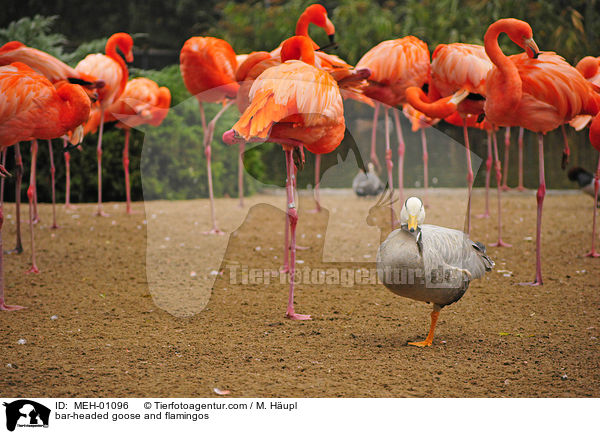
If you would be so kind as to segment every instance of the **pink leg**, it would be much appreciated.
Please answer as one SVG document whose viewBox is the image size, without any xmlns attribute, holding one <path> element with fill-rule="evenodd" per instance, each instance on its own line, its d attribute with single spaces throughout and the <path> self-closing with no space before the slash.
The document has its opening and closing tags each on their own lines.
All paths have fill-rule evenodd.
<svg viewBox="0 0 600 434">
<path fill-rule="evenodd" d="M 314 189 L 315 203 L 315 209 L 307 212 L 316 213 L 321 212 L 320 195 L 320 171 L 321 155 L 317 154 L 315 157 L 315 185 Z"/>
<path fill-rule="evenodd" d="M 505 132 L 505 141 L 504 166 L 503 183 L 501 187 L 503 191 L 507 191 L 511 189 L 507 186 L 508 172 L 509 161 L 510 139 L 510 127 L 506 127 Z"/>
<path fill-rule="evenodd" d="M 385 156 L 387 170 L 388 180 L 388 188 L 390 189 L 391 195 L 392 198 L 394 193 L 392 171 L 393 170 L 392 153 L 390 146 L 389 129 L 389 118 L 388 113 L 389 109 L 386 105 L 384 113 L 385 121 L 386 152 Z M 393 208 L 394 207 L 390 206 L 391 216 L 391 228 L 394 229 L 395 227 L 395 222 Z"/>
<path fill-rule="evenodd" d="M 12 253 L 21 254 L 23 251 L 21 236 L 21 194 L 22 178 L 24 170 L 19 142 L 14 145 L 15 153 L 16 172 L 15 195 L 15 199 L 16 233 L 16 244 L 15 248 L 7 253 L 11 254 Z"/>
<path fill-rule="evenodd" d="M 421 128 L 421 137 L 423 152 L 424 176 L 424 200 L 423 202 L 426 207 L 428 206 L 428 157 L 427 144 L 425 128 Z"/>
<path fill-rule="evenodd" d="M 498 242 L 490 244 L 490 246 L 497 247 L 511 247 L 513 246 L 507 243 L 502 240 L 502 229 L 501 206 L 501 181 L 502 175 L 498 149 L 497 142 L 496 134 L 494 131 L 493 136 L 493 145 L 495 161 L 495 168 L 497 188 L 497 196 L 498 218 Z"/>
<path fill-rule="evenodd" d="M 98 175 L 98 206 L 96 214 L 98 216 L 108 216 L 108 214 L 104 213 L 102 209 L 102 141 L 104 121 L 104 109 L 101 109 L 101 116 L 97 148 Z"/>
<path fill-rule="evenodd" d="M 468 197 L 467 210 L 467 235 L 471 234 L 470 233 L 471 225 L 471 198 L 474 179 L 472 168 L 472 164 L 470 152 L 470 146 L 467 127 L 465 122 L 463 122 L 463 132 L 466 150 L 467 168 Z"/>
<path fill-rule="evenodd" d="M 38 144 L 37 140 L 33 140 L 31 143 L 32 160 L 32 164 L 31 168 L 33 175 L 32 181 L 31 185 L 33 186 L 33 223 L 35 224 L 39 222 L 40 220 L 37 207 L 37 191 L 36 180 L 37 176 L 36 174 L 37 162 L 37 158 Z M 35 146 L 35 152 L 32 150 Z"/>
<path fill-rule="evenodd" d="M 3 255 L 3 244 L 2 240 L 1 231 L 3 223 L 3 212 L 0 207 L 0 311 L 12 311 L 22 309 L 24 308 L 22 306 L 14 305 L 9 305 L 5 304 L 4 288 Z"/>
<path fill-rule="evenodd" d="M 294 283 L 295 271 L 296 249 L 296 227 L 298 219 L 298 215 L 294 199 L 295 195 L 293 178 L 295 178 L 294 169 L 294 163 L 292 154 L 292 150 L 286 150 L 286 160 L 287 176 L 286 189 L 288 201 L 287 206 L 287 212 L 289 216 L 291 245 L 290 258 L 290 277 L 290 286 L 287 310 L 286 315 L 287 318 L 297 320 L 309 320 L 311 319 L 310 315 L 304 315 L 295 313 L 294 306 Z"/>
<path fill-rule="evenodd" d="M 65 150 L 64 152 L 66 184 L 65 189 L 65 209 L 70 209 L 75 208 L 70 202 L 70 155 L 69 151 Z M 63 140 L 63 148 L 67 148 L 67 140 L 65 137 Z"/>
<path fill-rule="evenodd" d="M 401 207 L 404 203 L 403 194 L 403 173 L 405 150 L 405 143 L 403 138 L 403 134 L 401 124 L 399 117 L 398 111 L 399 110 L 395 109 L 393 110 L 395 126 L 397 134 L 398 144 L 398 179 L 399 201 Z M 426 153 L 426 141 L 424 144 L 424 153 L 425 173 L 427 172 Z M 425 197 L 424 203 L 427 205 L 427 198 Z"/>
<path fill-rule="evenodd" d="M 239 146 L 238 170 L 238 181 L 239 207 L 243 209 L 244 203 L 244 171 L 243 156 L 245 149 L 245 143 L 241 143 Z"/>
<path fill-rule="evenodd" d="M 370 157 L 371 161 L 376 167 L 379 172 L 382 169 L 376 153 L 376 134 L 378 118 L 380 105 L 378 102 L 375 102 L 373 122 L 372 128 L 371 143 L 371 150 Z"/>
<path fill-rule="evenodd" d="M 52 203 L 53 221 L 51 229 L 55 229 L 59 228 L 56 221 L 56 207 L 55 184 L 55 171 L 56 173 L 54 162 L 53 154 L 52 141 L 48 140 L 49 155 L 50 163 L 51 180 L 52 186 Z"/>
<path fill-rule="evenodd" d="M 537 217 L 536 240 L 536 276 L 534 281 L 530 283 L 526 283 L 526 285 L 536 286 L 543 285 L 541 269 L 541 237 L 542 211 L 543 203 L 546 191 L 544 165 L 543 134 L 539 132 L 538 136 L 539 146 L 538 144 L 539 161 L 539 187 L 537 193 Z"/>
<path fill-rule="evenodd" d="M 570 151 L 567 134 L 565 127 L 565 124 L 561 124 L 561 129 L 563 138 L 564 146 L 561 164 L 561 167 L 564 171 L 569 163 Z"/>
<path fill-rule="evenodd" d="M 125 140 L 123 152 L 123 165 L 125 178 L 126 194 L 126 214 L 132 214 L 131 207 L 131 194 L 130 185 L 129 162 L 130 164 L 129 155 L 129 151 L 130 129 L 126 127 L 125 132 Z"/>
<path fill-rule="evenodd" d="M 478 218 L 490 218 L 489 205 L 489 193 L 491 173 L 492 159 L 492 138 L 491 140 L 492 132 L 487 130 L 487 149 L 486 170 L 485 189 L 486 187 L 485 200 L 485 213 L 475 216 Z"/>
<path fill-rule="evenodd" d="M 598 195 L 600 184 L 600 154 L 599 156 L 598 164 L 594 184 L 594 193 L 595 197 L 593 209 L 592 237 L 591 251 L 586 254 L 587 257 L 600 257 L 600 253 L 597 252 L 595 248 L 596 230 L 596 224 L 597 208 L 596 204 L 598 203 Z"/>
<path fill-rule="evenodd" d="M 34 140 L 35 145 L 32 145 L 31 167 L 30 178 L 30 184 L 27 192 L 29 203 L 30 230 L 31 244 L 31 260 L 32 264 L 30 269 L 26 273 L 39 273 L 39 270 L 36 264 L 35 255 L 34 230 L 34 206 L 35 192 L 34 188 L 35 176 L 35 163 L 37 156 L 37 141 Z"/>
<path fill-rule="evenodd" d="M 517 190 L 522 191 L 525 189 L 523 183 L 523 142 L 524 128 L 521 127 L 519 130 L 518 143 L 519 156 L 518 161 L 519 166 L 518 177 L 518 183 Z"/>
<path fill-rule="evenodd" d="M 0 208 L 3 208 L 4 198 L 5 177 L 0 178 Z M 7 149 L 6 147 L 2 152 L 2 156 L 1 165 L 4 167 L 6 163 L 6 159 Z"/>
</svg>

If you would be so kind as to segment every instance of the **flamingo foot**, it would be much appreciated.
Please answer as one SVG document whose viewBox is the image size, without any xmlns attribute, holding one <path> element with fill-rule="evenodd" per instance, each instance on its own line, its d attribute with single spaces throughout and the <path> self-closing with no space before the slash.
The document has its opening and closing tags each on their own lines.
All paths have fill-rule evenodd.
<svg viewBox="0 0 600 434">
<path fill-rule="evenodd" d="M 524 186 L 519 186 L 515 188 L 518 190 L 516 191 L 522 192 L 526 189 L 525 188 Z"/>
<path fill-rule="evenodd" d="M 526 286 L 540 286 L 544 284 L 540 281 L 536 280 L 532 282 L 525 282 L 519 283 L 519 285 Z"/>
<path fill-rule="evenodd" d="M 50 228 L 53 229 L 58 229 L 61 227 L 55 223 L 53 223 Z"/>
<path fill-rule="evenodd" d="M 103 212 L 105 211 L 98 210 L 95 214 L 95 216 L 100 217 L 108 217 L 109 215 L 110 214 Z"/>
<path fill-rule="evenodd" d="M 508 191 L 513 189 L 511 188 L 506 185 L 502 185 L 501 188 L 502 191 Z"/>
<path fill-rule="evenodd" d="M 485 213 L 474 216 L 479 219 L 487 218 L 491 217 L 490 216 L 489 212 L 485 212 Z"/>
<path fill-rule="evenodd" d="M 0 303 L 0 311 L 14 311 L 22 309 L 25 309 L 25 307 L 16 305 L 6 305 L 4 302 L 4 300 L 1 300 Z"/>
<path fill-rule="evenodd" d="M 279 270 L 279 273 L 282 274 L 288 274 L 290 270 L 289 269 L 289 265 L 285 264 L 287 265 L 283 265 Z"/>
<path fill-rule="evenodd" d="M 225 232 L 224 232 L 219 229 L 215 227 L 216 228 L 212 228 L 210 231 L 206 231 L 202 233 L 205 235 L 225 235 Z"/>
<path fill-rule="evenodd" d="M 310 315 L 306 315 L 300 314 L 295 313 L 293 309 L 288 309 L 288 310 L 285 315 L 287 319 L 296 320 L 310 320 L 312 319 Z"/>
<path fill-rule="evenodd" d="M 512 245 L 503 241 L 504 240 L 500 239 L 495 243 L 490 244 L 491 247 L 512 247 Z"/>
<path fill-rule="evenodd" d="M 64 208 L 68 210 L 74 210 L 78 208 L 74 205 L 70 204 L 66 205 L 64 205 Z"/>
<path fill-rule="evenodd" d="M 420 347 L 427 347 L 432 345 L 432 341 L 430 341 L 426 339 L 425 341 L 415 342 L 408 342 L 408 346 L 409 345 Z"/>
<path fill-rule="evenodd" d="M 39 274 L 40 272 L 40 271 L 36 265 L 32 265 L 30 269 L 27 272 L 26 270 L 26 274 L 34 273 L 35 274 Z"/>
<path fill-rule="evenodd" d="M 594 250 L 593 250 L 589 252 L 584 256 L 586 257 L 590 257 L 595 258 L 600 257 L 600 253 L 599 253 Z"/>
<path fill-rule="evenodd" d="M 311 247 L 305 246 L 300 246 L 296 245 L 296 250 L 309 250 L 310 248 Z"/>
<path fill-rule="evenodd" d="M 11 250 L 6 251 L 3 253 L 8 254 L 20 254 L 24 251 L 22 247 L 23 246 L 18 246 Z"/>
</svg>

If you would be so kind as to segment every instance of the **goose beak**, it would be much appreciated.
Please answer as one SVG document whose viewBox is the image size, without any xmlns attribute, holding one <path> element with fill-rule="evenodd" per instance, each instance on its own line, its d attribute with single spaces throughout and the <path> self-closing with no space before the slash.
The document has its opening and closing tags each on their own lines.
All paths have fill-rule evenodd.
<svg viewBox="0 0 600 434">
<path fill-rule="evenodd" d="M 527 55 L 531 58 L 537 59 L 539 55 L 539 49 L 533 38 L 529 38 L 524 40 L 525 50 L 526 48 Z"/>
<path fill-rule="evenodd" d="M 413 215 L 409 216 L 407 224 L 408 229 L 410 232 L 414 232 L 417 228 L 417 216 L 411 216 Z"/>
</svg>

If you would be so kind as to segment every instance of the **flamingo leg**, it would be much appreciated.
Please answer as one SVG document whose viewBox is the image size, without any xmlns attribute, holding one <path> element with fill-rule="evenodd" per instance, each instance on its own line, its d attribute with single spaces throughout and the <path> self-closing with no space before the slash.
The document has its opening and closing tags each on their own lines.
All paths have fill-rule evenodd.
<svg viewBox="0 0 600 434">
<path fill-rule="evenodd" d="M 377 125 L 379 113 L 380 104 L 377 102 L 375 102 L 373 122 L 372 123 L 371 146 L 370 158 L 372 162 L 376 167 L 379 172 L 381 170 L 381 166 L 376 153 L 376 135 Z"/>
<path fill-rule="evenodd" d="M 518 183 L 517 190 L 522 191 L 525 189 L 523 183 L 523 144 L 524 128 L 520 127 L 519 131 L 518 140 L 518 178 Z"/>
<path fill-rule="evenodd" d="M 386 154 L 385 155 L 387 171 L 388 179 L 388 187 L 391 192 L 391 197 L 393 197 L 393 182 L 392 171 L 393 167 L 392 156 L 392 152 L 390 147 L 389 126 L 389 117 L 388 113 L 389 109 L 386 105 L 384 113 L 385 121 Z M 393 208 L 394 207 L 390 206 L 391 216 L 391 225 L 392 231 L 395 227 L 395 222 Z"/>
<path fill-rule="evenodd" d="M 31 260 L 32 264 L 30 269 L 26 273 L 39 273 L 39 270 L 36 264 L 35 255 L 34 228 L 34 210 L 35 188 L 34 181 L 35 183 L 35 163 L 37 155 L 38 148 L 37 139 L 32 142 L 31 151 L 32 151 L 31 160 L 30 183 L 27 193 L 29 202 L 29 215 L 30 219 L 29 223 L 30 227 L 31 247 Z"/>
<path fill-rule="evenodd" d="M 504 143 L 505 147 L 504 146 L 505 151 L 504 156 L 504 168 L 502 188 L 503 191 L 507 191 L 511 189 L 507 185 L 508 174 L 509 158 L 510 143 L 511 145 L 510 138 L 511 138 L 510 133 L 510 127 L 506 127 L 505 132 L 505 139 Z"/>
<path fill-rule="evenodd" d="M 315 176 L 314 180 L 315 184 L 314 189 L 315 209 L 307 211 L 309 213 L 317 213 L 321 212 L 320 195 L 320 177 L 321 155 L 316 153 L 315 160 Z"/>
<path fill-rule="evenodd" d="M 570 151 L 567 134 L 565 127 L 565 123 L 561 125 L 561 130 L 563 138 L 563 141 L 564 145 L 562 158 L 561 163 L 561 167 L 564 171 L 569 163 Z"/>
<path fill-rule="evenodd" d="M 492 159 L 492 138 L 491 140 L 492 132 L 488 130 L 487 135 L 487 148 L 486 171 L 485 186 L 486 190 L 485 197 L 485 213 L 475 216 L 478 218 L 490 218 L 489 205 L 489 193 L 491 173 Z"/>
<path fill-rule="evenodd" d="M 431 346 L 433 341 L 435 328 L 438 320 L 441 307 L 434 305 L 434 309 L 431 313 L 431 320 L 430 329 L 428 334 L 425 340 L 420 342 L 410 342 L 407 344 L 411 345 L 421 347 Z"/>
<path fill-rule="evenodd" d="M 97 148 L 98 175 L 98 206 L 96 214 L 98 216 L 108 216 L 108 214 L 104 213 L 102 209 L 102 142 L 104 122 L 104 110 L 102 107 L 101 112 L 101 116 Z"/>
<path fill-rule="evenodd" d="M 56 221 L 56 206 L 55 183 L 55 175 L 56 169 L 55 169 L 53 153 L 52 141 L 48 140 L 49 155 L 50 163 L 51 182 L 52 186 L 52 202 L 53 222 L 50 229 L 55 229 L 59 228 Z"/>
<path fill-rule="evenodd" d="M 285 150 L 286 156 L 286 161 L 287 177 L 286 184 L 287 206 L 287 213 L 289 217 L 290 231 L 290 239 L 291 247 L 289 264 L 290 286 L 286 316 L 287 318 L 295 320 L 311 320 L 310 315 L 304 315 L 295 313 L 294 306 L 294 281 L 295 273 L 296 251 L 296 227 L 298 219 L 298 215 L 294 199 L 295 197 L 294 187 L 295 183 L 295 171 L 293 158 L 291 149 Z"/>
<path fill-rule="evenodd" d="M 593 210 L 592 236 L 591 251 L 586 254 L 587 257 L 600 257 L 600 253 L 597 252 L 595 248 L 596 230 L 596 226 L 597 208 L 596 204 L 598 203 L 598 196 L 600 185 L 600 156 L 599 154 L 598 164 L 596 173 L 594 181 L 594 197 L 595 195 Z"/>
<path fill-rule="evenodd" d="M 467 210 L 467 235 L 471 234 L 470 233 L 471 225 L 471 198 L 474 179 L 470 150 L 470 146 L 467 127 L 466 124 L 466 120 L 463 120 L 463 132 L 465 144 L 466 151 L 467 169 L 468 197 Z"/>
<path fill-rule="evenodd" d="M 421 137 L 423 152 L 424 176 L 424 200 L 423 202 L 426 207 L 428 206 L 428 157 L 427 144 L 425 128 L 421 128 Z"/>
<path fill-rule="evenodd" d="M 507 243 L 502 240 L 502 229 L 501 206 L 501 180 L 502 176 L 501 165 L 500 161 L 499 156 L 496 133 L 494 131 L 493 136 L 493 145 L 495 161 L 495 169 L 497 189 L 497 196 L 498 218 L 498 241 L 495 243 L 491 243 L 490 246 L 497 247 L 512 247 L 512 245 Z"/>
<path fill-rule="evenodd" d="M 21 254 L 23 251 L 21 235 L 21 194 L 22 178 L 24 170 L 22 158 L 20 150 L 20 144 L 16 143 L 14 146 L 15 150 L 16 175 L 15 190 L 15 200 L 16 232 L 16 245 L 14 249 L 6 252 L 10 254 L 12 253 Z"/>
<path fill-rule="evenodd" d="M 0 311 L 11 311 L 18 310 L 24 308 L 22 306 L 14 305 L 8 305 L 5 303 L 4 288 L 4 283 L 3 250 L 3 244 L 2 240 L 1 231 L 3 223 L 3 212 L 1 207 L 0 209 Z"/>
<path fill-rule="evenodd" d="M 394 121 L 397 135 L 398 143 L 398 179 L 399 199 L 399 203 L 402 205 L 404 201 L 403 198 L 403 172 L 405 152 L 405 145 L 401 123 L 399 117 L 398 110 L 394 109 L 393 111 L 394 117 Z M 425 167 L 425 172 L 427 172 L 426 153 L 426 143 L 424 143 L 424 152 L 423 156 Z M 424 203 L 427 204 L 427 198 L 425 197 Z"/>
<path fill-rule="evenodd" d="M 544 162 L 543 137 L 543 133 L 538 133 L 539 174 L 539 185 L 536 197 L 537 201 L 537 216 L 536 239 L 536 276 L 534 281 L 530 283 L 526 283 L 526 285 L 536 286 L 543 285 L 541 269 L 541 236 L 542 214 L 543 203 L 546 192 Z"/>
<path fill-rule="evenodd" d="M 126 214 L 132 214 L 131 207 L 131 194 L 130 183 L 129 162 L 130 164 L 129 155 L 129 151 L 130 129 L 126 127 L 125 132 L 125 139 L 123 153 L 123 165 L 125 178 L 126 196 Z"/>
<path fill-rule="evenodd" d="M 238 168 L 238 186 L 239 202 L 238 206 L 243 209 L 244 203 L 244 170 L 243 157 L 245 150 L 245 143 L 240 143 L 239 147 Z"/>
<path fill-rule="evenodd" d="M 37 204 L 37 190 L 36 181 L 37 175 L 36 177 L 37 158 L 38 144 L 37 140 L 31 141 L 32 156 L 32 160 L 31 164 L 32 169 L 33 177 L 31 181 L 31 185 L 33 186 L 33 223 L 35 224 L 40 221 L 38 213 Z M 35 147 L 35 154 L 33 150 L 34 145 Z"/>
<path fill-rule="evenodd" d="M 0 208 L 3 208 L 4 198 L 5 177 L 0 178 Z M 2 152 L 2 157 L 1 164 L 3 168 L 6 164 L 6 160 L 7 148 L 4 148 Z"/>
</svg>

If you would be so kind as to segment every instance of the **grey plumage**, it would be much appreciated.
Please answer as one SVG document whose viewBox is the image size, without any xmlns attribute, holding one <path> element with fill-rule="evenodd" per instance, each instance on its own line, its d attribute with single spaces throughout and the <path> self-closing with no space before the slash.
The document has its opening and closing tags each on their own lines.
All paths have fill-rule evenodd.
<svg viewBox="0 0 600 434">
<path fill-rule="evenodd" d="M 367 173 L 360 171 L 355 177 L 352 184 L 352 188 L 356 195 L 361 196 L 374 196 L 379 194 L 383 191 L 385 187 L 384 185 L 373 171 L 371 170 Z"/>
<path fill-rule="evenodd" d="M 377 256 L 377 266 L 379 278 L 387 288 L 398 295 L 416 300 L 433 303 L 436 310 L 459 300 L 466 291 L 471 281 L 483 277 L 486 271 L 490 271 L 495 264 L 486 254 L 484 244 L 472 242 L 462 231 L 431 225 L 423 224 L 420 228 L 419 243 L 417 239 L 419 232 L 411 233 L 404 229 L 395 229 L 380 246 Z"/>
</svg>

